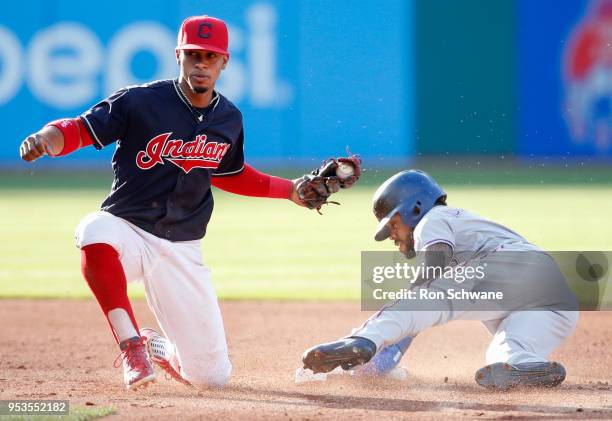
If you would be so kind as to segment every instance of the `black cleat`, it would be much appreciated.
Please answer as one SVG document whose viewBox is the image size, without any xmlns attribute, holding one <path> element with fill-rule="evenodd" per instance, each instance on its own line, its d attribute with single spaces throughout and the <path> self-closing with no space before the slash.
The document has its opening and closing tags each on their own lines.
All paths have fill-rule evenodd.
<svg viewBox="0 0 612 421">
<path fill-rule="evenodd" d="M 305 351 L 302 357 L 303 364 L 305 369 L 309 369 L 316 373 L 326 373 L 331 371 L 340 365 L 345 371 L 355 366 L 367 363 L 376 354 L 376 345 L 368 339 L 357 337 L 349 337 L 333 342 L 321 344 L 313 347 Z"/>
<path fill-rule="evenodd" d="M 487 388 L 501 390 L 508 390 L 517 387 L 554 387 L 562 383 L 566 376 L 565 368 L 559 363 L 555 362 L 533 362 L 529 363 L 520 363 L 512 365 L 507 363 L 497 363 L 486 366 L 480 369 L 476 372 L 475 379 L 478 384 Z"/>
</svg>

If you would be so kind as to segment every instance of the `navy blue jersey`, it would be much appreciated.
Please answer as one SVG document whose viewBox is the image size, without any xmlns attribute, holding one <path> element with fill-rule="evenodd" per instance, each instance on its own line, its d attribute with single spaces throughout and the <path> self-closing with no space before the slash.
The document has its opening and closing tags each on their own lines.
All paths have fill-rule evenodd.
<svg viewBox="0 0 612 421">
<path fill-rule="evenodd" d="M 242 114 L 230 101 L 215 91 L 210 106 L 202 109 L 194 108 L 181 91 L 177 80 L 164 80 L 145 85 L 126 88 L 115 93 L 86 112 L 81 117 L 97 149 L 117 141 L 112 161 L 114 176 L 111 192 L 100 208 L 126 220 L 148 232 L 171 241 L 185 241 L 203 238 L 213 209 L 213 199 L 210 187 L 212 177 L 239 173 L 244 167 Z"/>
</svg>

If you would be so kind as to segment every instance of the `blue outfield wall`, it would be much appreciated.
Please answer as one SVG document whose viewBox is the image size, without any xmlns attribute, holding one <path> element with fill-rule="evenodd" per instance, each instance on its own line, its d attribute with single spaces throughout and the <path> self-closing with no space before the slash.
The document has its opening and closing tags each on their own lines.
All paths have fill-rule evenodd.
<svg viewBox="0 0 612 421">
<path fill-rule="evenodd" d="M 19 166 L 18 145 L 24 137 L 50 120 L 79 114 L 118 88 L 157 79 L 176 77 L 178 73 L 174 52 L 177 31 L 183 18 L 190 15 L 207 14 L 223 18 L 230 26 L 230 62 L 218 84 L 218 89 L 236 103 L 245 116 L 247 160 L 289 165 L 293 161 L 310 161 L 344 153 L 346 146 L 372 163 L 406 161 L 413 152 L 413 130 L 412 1 L 385 0 L 385 7 L 373 7 L 368 0 L 311 0 L 306 2 L 241 0 L 223 2 L 203 1 L 108 1 L 100 4 L 71 0 L 33 0 L 25 3 L 11 2 L 4 5 L 0 18 L 0 117 L 5 131 L 0 147 L 0 167 Z M 84 150 L 62 159 L 48 160 L 45 165 L 60 166 L 68 163 L 107 163 L 113 151 L 111 147 L 104 151 Z"/>
<path fill-rule="evenodd" d="M 547 0 L 519 0 L 518 5 L 518 25 L 517 29 L 519 98 L 518 103 L 518 139 L 516 147 L 519 154 L 528 157 L 584 157 L 611 158 L 612 152 L 612 0 L 573 0 L 569 1 Z"/>
</svg>

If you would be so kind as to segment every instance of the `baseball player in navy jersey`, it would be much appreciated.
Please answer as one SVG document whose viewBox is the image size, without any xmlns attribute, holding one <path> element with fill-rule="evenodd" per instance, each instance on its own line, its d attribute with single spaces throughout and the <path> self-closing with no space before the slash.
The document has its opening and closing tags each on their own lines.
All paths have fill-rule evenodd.
<svg viewBox="0 0 612 421">
<path fill-rule="evenodd" d="M 476 382 L 483 387 L 504 390 L 517 386 L 555 386 L 565 379 L 565 369 L 560 363 L 548 361 L 548 357 L 574 330 L 578 316 L 576 300 L 554 260 L 545 252 L 508 228 L 463 209 L 446 206 L 446 194 L 430 176 L 417 170 L 399 172 L 381 185 L 374 195 L 373 210 L 379 222 L 375 237 L 379 241 L 390 238 L 405 256 L 420 258 L 429 268 L 464 268 L 484 269 L 481 276 L 457 279 L 425 274 L 414 282 L 415 296 L 448 296 L 449 291 L 460 286 L 470 291 L 503 291 L 511 297 L 505 304 L 484 308 L 472 302 L 463 305 L 456 299 L 437 299 L 434 305 L 425 301 L 399 300 L 387 305 L 344 339 L 316 346 L 306 351 L 303 356 L 304 367 L 315 372 L 330 372 L 339 366 L 348 369 L 365 364 L 365 372 L 384 373 L 396 365 L 415 335 L 428 328 L 458 319 L 480 320 L 494 337 L 486 353 L 486 366 L 476 372 Z"/>
<path fill-rule="evenodd" d="M 207 16 L 196 16 L 185 19 L 180 28 L 176 56 L 180 71 L 178 79 L 158 81 L 120 90 L 78 117 L 54 121 L 24 140 L 20 148 L 21 157 L 28 162 L 46 155 L 62 156 L 89 145 L 99 149 L 116 142 L 112 164 L 114 175 L 112 189 L 99 211 L 84 217 L 76 231 L 76 243 L 82 254 L 82 272 L 109 323 L 120 348 L 126 388 L 134 389 L 153 381 L 155 376 L 151 360 L 180 382 L 197 386 L 223 386 L 229 379 L 231 368 L 221 315 L 209 271 L 202 259 L 200 244 L 213 210 L 212 185 L 230 192 L 250 196 L 290 199 L 300 206 L 319 207 L 326 201 L 325 197 L 311 206 L 298 194 L 301 183 L 260 173 L 245 163 L 243 154 L 244 132 L 241 112 L 213 87 L 229 59 L 227 26 L 222 20 Z M 148 304 L 156 318 L 162 333 L 149 329 L 139 329 L 126 293 L 128 281 L 143 280 Z M 349 184 L 311 175 L 304 182 L 319 180 L 309 194 L 316 199 Z"/>
</svg>

